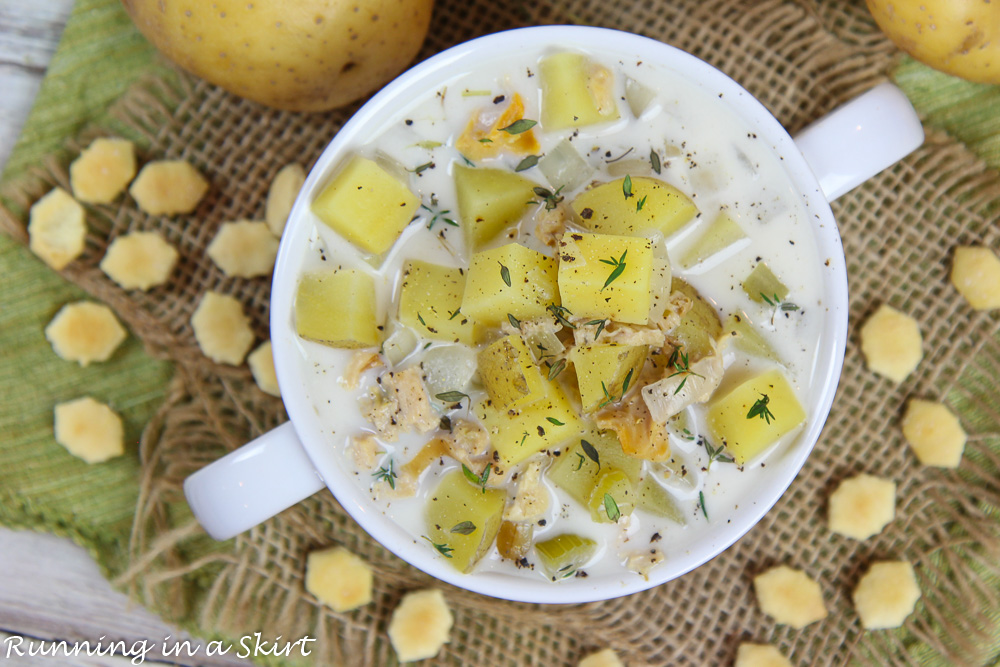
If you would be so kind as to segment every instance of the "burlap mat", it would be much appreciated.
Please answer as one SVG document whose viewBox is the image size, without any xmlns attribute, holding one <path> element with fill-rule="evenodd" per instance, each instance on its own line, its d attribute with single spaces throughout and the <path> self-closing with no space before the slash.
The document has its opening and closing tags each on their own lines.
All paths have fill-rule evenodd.
<svg viewBox="0 0 1000 667">
<path fill-rule="evenodd" d="M 995 655 L 1000 617 L 1000 413 L 993 389 L 1000 371 L 1000 317 L 971 311 L 947 283 L 951 247 L 972 242 L 1000 248 L 995 216 L 1000 204 L 1000 180 L 965 149 L 943 136 L 932 136 L 916 154 L 835 203 L 849 264 L 852 333 L 840 388 L 826 431 L 798 479 L 763 521 L 727 552 L 688 575 L 653 590 L 608 602 L 557 607 L 502 602 L 444 586 L 457 620 L 450 642 L 433 664 L 506 665 L 571 665 L 589 650 L 611 645 L 631 664 L 728 665 L 740 640 L 772 641 L 797 664 L 982 664 Z M 130 550 L 130 568 L 119 580 L 155 610 L 207 637 L 232 638 L 259 631 L 266 637 L 317 637 L 314 664 L 393 665 L 396 659 L 384 638 L 389 614 L 405 591 L 439 584 L 376 545 L 324 491 L 229 543 L 213 543 L 191 520 L 180 486 L 186 475 L 286 419 L 280 402 L 257 391 L 247 370 L 210 365 L 197 349 L 188 321 L 201 294 L 210 288 L 234 294 L 246 304 L 260 338 L 267 338 L 268 280 L 226 279 L 203 252 L 222 221 L 262 216 L 267 185 L 278 168 L 293 160 L 309 164 L 357 106 L 324 115 L 297 115 L 269 110 L 184 76 L 180 90 L 149 80 L 129 91 L 115 111 L 128 128 L 150 142 L 146 158 L 186 158 L 211 177 L 212 189 L 193 216 L 164 220 L 140 213 L 130 199 L 120 206 L 90 206 L 87 252 L 63 274 L 115 309 L 155 356 L 173 361 L 178 371 L 168 399 L 142 437 L 143 477 Z M 485 32 L 538 23 L 584 23 L 630 30 L 671 43 L 710 61 L 744 84 L 792 131 L 883 79 L 895 53 L 857 4 L 676 0 L 672 2 L 571 0 L 556 6 L 439 0 L 423 57 Z M 898 389 L 867 372 L 857 346 L 857 323 L 885 301 L 919 320 L 927 354 L 918 371 Z M 850 591 L 873 558 L 906 558 L 915 563 L 924 596 L 902 630 L 865 633 L 851 607 Z M 920 468 L 903 442 L 897 425 L 902 405 L 910 395 L 946 401 L 960 412 L 971 436 L 961 468 L 955 472 Z M 826 531 L 824 500 L 841 479 L 861 471 L 890 477 L 898 482 L 897 518 L 882 534 L 861 544 Z M 377 570 L 375 601 L 351 614 L 335 614 L 302 591 L 303 562 L 308 549 L 338 543 L 365 557 Z M 122 292 L 96 266 L 111 239 L 133 229 L 160 229 L 182 252 L 172 284 L 145 294 Z M 771 622 L 754 604 L 752 576 L 779 562 L 802 568 L 821 583 L 831 614 L 800 632 Z M 5 190 L 12 208 L 0 210 L 4 230 L 25 241 L 23 211 L 55 183 L 67 187 L 66 165 L 53 159 Z M 93 131 L 78 138 L 77 148 L 92 139 Z"/>
</svg>

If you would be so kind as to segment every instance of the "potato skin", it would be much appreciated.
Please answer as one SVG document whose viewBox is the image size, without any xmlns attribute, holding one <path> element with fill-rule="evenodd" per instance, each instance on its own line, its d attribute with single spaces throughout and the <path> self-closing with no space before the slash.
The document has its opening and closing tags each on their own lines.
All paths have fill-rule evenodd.
<svg viewBox="0 0 1000 667">
<path fill-rule="evenodd" d="M 900 48 L 927 65 L 946 73 L 972 81 L 986 83 L 1000 83 L 1000 3 L 993 0 L 866 0 L 869 10 L 882 31 Z"/>
<path fill-rule="evenodd" d="M 136 26 L 162 53 L 184 69 L 235 94 L 275 108 L 297 111 L 321 111 L 341 106 L 373 92 L 403 70 L 417 54 L 427 32 L 434 0 L 212 0 L 121 0 Z"/>
</svg>

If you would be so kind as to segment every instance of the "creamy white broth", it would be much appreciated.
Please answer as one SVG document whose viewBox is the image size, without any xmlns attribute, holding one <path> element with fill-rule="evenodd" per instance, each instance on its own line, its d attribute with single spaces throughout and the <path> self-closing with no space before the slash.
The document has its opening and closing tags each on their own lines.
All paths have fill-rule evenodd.
<svg viewBox="0 0 1000 667">
<path fill-rule="evenodd" d="M 702 215 L 665 242 L 676 275 L 688 281 L 725 316 L 736 312 L 747 318 L 781 355 L 784 371 L 803 404 L 809 404 L 820 329 L 821 289 L 821 269 L 805 210 L 771 150 L 726 109 L 690 82 L 645 64 L 615 62 L 590 55 L 614 72 L 620 120 L 558 133 L 535 127 L 543 155 L 566 137 L 594 169 L 591 181 L 607 181 L 623 175 L 608 173 L 624 160 L 645 159 L 654 148 L 662 159 L 662 174 L 656 175 L 692 197 Z M 582 568 L 589 576 L 638 577 L 621 565 L 627 555 L 657 547 L 668 560 L 711 532 L 711 525 L 725 522 L 754 486 L 754 469 L 782 455 L 803 426 L 744 467 L 715 461 L 708 470 L 708 454 L 697 438 L 705 429 L 698 408 L 686 410 L 693 440 L 672 433 L 673 468 L 685 473 L 658 477 L 675 497 L 687 520 L 684 526 L 637 509 L 618 525 L 593 523 L 588 510 L 546 480 L 552 500 L 543 525 L 535 525 L 534 542 L 568 532 L 592 537 L 600 545 L 593 559 Z M 541 98 L 536 71 L 541 52 L 519 55 L 520 67 L 505 62 L 459 78 L 400 109 L 394 119 L 354 148 L 361 155 L 402 165 L 409 187 L 424 202 L 458 220 L 452 169 L 465 162 L 453 146 L 471 116 L 498 96 L 523 95 L 526 118 L 538 118 Z M 302 260 L 302 271 L 341 267 L 360 268 L 375 276 L 380 321 L 392 321 L 402 264 L 412 258 L 450 266 L 468 266 L 469 257 L 460 229 L 438 222 L 428 231 L 429 212 L 423 210 L 381 262 L 368 258 L 314 217 L 312 244 Z M 328 446 L 338 451 L 346 469 L 353 470 L 348 438 L 372 428 L 360 414 L 359 401 L 373 384 L 376 372 L 368 372 L 358 390 L 346 391 L 339 378 L 353 353 L 299 340 L 309 397 L 328 437 Z M 459 466 L 449 458 L 441 465 L 432 465 L 424 475 L 415 498 L 380 498 L 370 470 L 355 471 L 355 478 L 382 511 L 413 534 L 415 548 L 432 548 L 419 537 L 427 533 L 424 516 L 426 497 L 443 475 Z M 734 251 L 725 251 L 686 271 L 676 261 L 721 210 L 726 210 L 750 238 Z M 761 259 L 784 281 L 800 311 L 784 313 L 749 300 L 739 284 Z M 770 364 L 730 348 L 725 351 L 726 373 L 718 395 Z M 655 102 L 636 120 L 623 99 L 626 75 L 657 91 Z M 410 459 L 431 436 L 408 435 L 381 446 L 398 466 Z M 526 570 L 500 558 L 495 549 L 475 569 L 514 572 L 526 577 L 547 578 L 540 568 Z M 475 165 L 514 167 L 523 156 L 507 155 Z M 547 188 L 556 189 L 536 167 L 520 174 Z M 418 363 L 424 340 L 400 367 Z M 490 90 L 488 95 L 464 95 L 464 91 Z M 581 189 L 562 193 L 568 203 Z M 536 249 L 545 248 L 521 237 L 517 239 Z M 483 390 L 464 389 L 476 400 Z M 465 408 L 452 415 L 467 417 Z M 510 241 L 502 236 L 493 245 Z"/>
</svg>

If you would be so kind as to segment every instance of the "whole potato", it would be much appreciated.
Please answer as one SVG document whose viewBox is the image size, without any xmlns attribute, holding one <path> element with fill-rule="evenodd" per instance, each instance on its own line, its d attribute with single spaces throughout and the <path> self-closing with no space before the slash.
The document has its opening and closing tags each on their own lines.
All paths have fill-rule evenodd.
<svg viewBox="0 0 1000 667">
<path fill-rule="evenodd" d="M 933 68 L 968 80 L 986 83 L 1000 83 L 1000 0 L 867 0 L 868 7 L 880 28 L 898 47 Z"/>
<path fill-rule="evenodd" d="M 184 69 L 231 92 L 272 107 L 300 111 L 316 111 L 334 108 L 358 99 L 382 86 L 405 68 L 416 55 L 427 33 L 434 0 L 211 0 L 121 0 L 136 26 L 161 52 Z"/>
</svg>

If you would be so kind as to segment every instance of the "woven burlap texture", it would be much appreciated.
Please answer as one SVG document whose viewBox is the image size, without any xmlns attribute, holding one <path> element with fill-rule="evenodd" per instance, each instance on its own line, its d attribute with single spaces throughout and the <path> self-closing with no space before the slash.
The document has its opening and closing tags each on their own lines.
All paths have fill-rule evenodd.
<svg viewBox="0 0 1000 667">
<path fill-rule="evenodd" d="M 824 434 L 801 474 L 765 519 L 727 552 L 688 575 L 653 590 L 604 603 L 551 607 L 497 601 L 446 586 L 413 569 L 372 541 L 342 510 L 325 491 L 228 543 L 211 543 L 186 511 L 180 486 L 187 475 L 286 419 L 280 402 L 258 391 L 246 369 L 210 365 L 199 352 L 188 321 L 202 294 L 211 289 L 235 295 L 244 303 L 260 339 L 267 337 L 269 281 L 226 278 L 204 252 L 222 221 L 262 217 L 268 182 L 289 161 L 309 165 L 355 108 L 315 116 L 271 111 L 184 76 L 179 90 L 148 80 L 127 94 L 116 111 L 150 146 L 143 158 L 183 158 L 198 166 L 213 182 L 210 194 L 190 217 L 162 218 L 144 215 L 129 198 L 121 205 L 88 207 L 89 233 L 86 253 L 63 274 L 114 308 L 154 355 L 174 361 L 178 371 L 168 400 L 144 433 L 141 447 L 144 475 L 132 538 L 129 570 L 120 578 L 144 603 L 206 636 L 316 637 L 314 664 L 385 665 L 396 661 L 384 637 L 389 616 L 403 592 L 442 585 L 457 620 L 449 643 L 433 663 L 478 665 L 573 664 L 590 649 L 612 645 L 630 664 L 729 665 L 741 640 L 773 642 L 796 664 L 983 664 L 989 636 L 998 626 L 1000 568 L 998 412 L 992 386 L 1000 372 L 999 317 L 971 311 L 947 283 L 951 249 L 957 244 L 1000 245 L 994 217 L 1000 203 L 1000 180 L 965 150 L 944 137 L 932 137 L 918 152 L 834 204 L 849 262 L 851 333 L 840 389 Z M 706 0 L 611 2 L 586 0 L 532 6 L 439 0 L 423 57 L 485 32 L 538 23 L 585 23 L 639 32 L 687 50 L 723 69 L 755 94 L 792 132 L 884 78 L 894 52 L 856 5 Z M 915 463 L 899 432 L 898 419 L 906 399 L 913 396 L 946 401 L 976 416 L 962 467 L 956 472 L 924 469 Z M 915 563 L 924 596 L 902 630 L 864 633 L 851 607 L 850 591 L 873 560 L 904 558 Z M 917 372 L 898 388 L 866 371 L 858 346 L 857 325 L 882 302 L 916 316 L 924 336 L 925 358 Z M 862 471 L 891 478 L 898 483 L 897 519 L 877 537 L 858 543 L 825 529 L 825 498 L 842 479 Z M 374 602 L 348 615 L 331 612 L 302 590 L 304 556 L 311 548 L 340 544 L 364 557 L 376 569 Z M 171 284 L 144 293 L 119 290 L 96 266 L 116 236 L 138 229 L 161 231 L 182 253 Z M 821 583 L 830 617 L 799 631 L 773 624 L 755 605 L 751 577 L 774 564 L 800 567 Z M 52 159 L 6 193 L 25 208 L 55 184 L 69 189 L 65 166 Z M 25 241 L 24 221 L 3 211 L 7 232 Z"/>
</svg>

